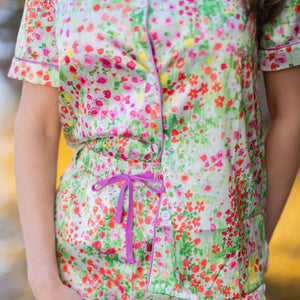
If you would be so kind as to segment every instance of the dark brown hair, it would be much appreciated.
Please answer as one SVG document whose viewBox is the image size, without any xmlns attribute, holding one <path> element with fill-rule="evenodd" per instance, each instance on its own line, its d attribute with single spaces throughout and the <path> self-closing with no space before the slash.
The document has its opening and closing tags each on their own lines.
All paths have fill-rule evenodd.
<svg viewBox="0 0 300 300">
<path fill-rule="evenodd" d="M 259 41 L 259 38 L 260 40 L 262 27 L 267 23 L 274 20 L 274 19 L 280 12 L 283 8 L 286 2 L 286 0 L 249 0 L 250 10 L 252 12 L 256 19 L 257 25 L 257 37 Z"/>
</svg>

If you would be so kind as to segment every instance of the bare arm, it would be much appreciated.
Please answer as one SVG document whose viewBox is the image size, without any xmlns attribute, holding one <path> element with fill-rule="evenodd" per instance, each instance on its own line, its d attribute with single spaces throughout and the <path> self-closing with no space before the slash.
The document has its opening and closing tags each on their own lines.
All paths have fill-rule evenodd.
<svg viewBox="0 0 300 300">
<path fill-rule="evenodd" d="M 300 161 L 300 66 L 278 71 L 264 72 L 264 76 L 270 117 L 270 126 L 265 140 L 266 154 L 267 182 L 267 207 L 266 230 L 266 238 L 268 242 L 270 241 L 274 230 L 280 217 L 296 176 Z"/>
<path fill-rule="evenodd" d="M 58 145 L 60 133 L 60 126 L 58 108 L 58 89 L 54 87 L 49 87 L 41 85 L 24 82 L 22 92 L 20 106 L 15 121 L 15 172 L 17 199 L 22 229 L 25 243 L 29 283 L 37 299 L 69 299 L 69 295 L 65 294 L 59 294 L 58 290 L 66 291 L 67 287 L 63 286 L 60 280 L 56 261 L 55 242 L 54 213 L 54 206 L 56 187 L 56 180 Z M 70 299 L 81 299 L 76 295 L 70 296 Z M 55 296 L 52 294 L 54 287 L 57 290 Z M 68 288 L 68 293 L 72 291 Z"/>
</svg>

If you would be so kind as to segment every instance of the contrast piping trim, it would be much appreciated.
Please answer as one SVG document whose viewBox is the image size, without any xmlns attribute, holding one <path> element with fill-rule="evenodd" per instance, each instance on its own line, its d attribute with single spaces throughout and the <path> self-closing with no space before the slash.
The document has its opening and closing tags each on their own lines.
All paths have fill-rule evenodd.
<svg viewBox="0 0 300 300">
<path fill-rule="evenodd" d="M 152 269 L 154 254 L 156 238 L 156 227 L 159 213 L 160 209 L 161 202 L 163 191 L 160 195 L 157 212 L 156 211 L 156 215 L 153 228 L 154 232 L 153 234 L 152 251 L 151 255 L 149 271 L 148 275 L 147 282 L 146 290 L 148 291 L 148 286 L 149 286 Z M 164 179 L 162 179 L 163 186 L 165 186 L 164 183 Z"/>
<path fill-rule="evenodd" d="M 44 62 L 35 61 L 22 58 L 15 56 L 13 57 L 19 60 L 28 62 L 33 63 L 47 65 L 55 67 L 59 67 L 59 65 L 55 64 L 48 63 Z"/>
<path fill-rule="evenodd" d="M 272 48 L 259 48 L 259 50 L 276 50 L 292 46 L 300 43 L 300 41 L 296 41 L 298 42 L 291 43 L 287 45 L 280 46 Z"/>
<path fill-rule="evenodd" d="M 161 133 L 161 139 L 162 143 L 161 148 L 161 152 L 159 158 L 159 162 L 163 161 L 162 160 L 162 156 L 164 151 L 164 142 L 163 123 L 162 103 L 161 88 L 161 87 L 157 69 L 155 63 L 154 55 L 153 54 L 150 39 L 150 35 L 148 29 L 148 20 L 149 4 L 149 0 L 147 0 L 146 17 L 145 26 L 146 30 L 147 42 L 154 68 L 155 72 L 156 80 L 159 86 L 160 107 L 160 113 Z"/>
</svg>

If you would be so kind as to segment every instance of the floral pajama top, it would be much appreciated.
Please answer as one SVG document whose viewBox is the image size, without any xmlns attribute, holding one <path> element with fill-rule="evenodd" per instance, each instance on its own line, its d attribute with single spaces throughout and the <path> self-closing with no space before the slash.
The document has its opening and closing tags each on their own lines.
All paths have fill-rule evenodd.
<svg viewBox="0 0 300 300">
<path fill-rule="evenodd" d="M 56 195 L 55 212 L 57 258 L 61 280 L 85 299 L 265 299 L 264 273 L 268 260 L 268 247 L 264 233 L 266 180 L 261 108 L 257 92 L 258 72 L 284 69 L 300 64 L 300 0 L 288 0 L 284 8 L 273 24 L 266 25 L 258 45 L 255 36 L 256 27 L 253 16 L 248 12 L 247 1 L 228 0 L 26 0 L 15 50 L 8 76 L 16 79 L 58 88 L 60 121 L 67 143 L 76 152 L 61 181 Z"/>
</svg>

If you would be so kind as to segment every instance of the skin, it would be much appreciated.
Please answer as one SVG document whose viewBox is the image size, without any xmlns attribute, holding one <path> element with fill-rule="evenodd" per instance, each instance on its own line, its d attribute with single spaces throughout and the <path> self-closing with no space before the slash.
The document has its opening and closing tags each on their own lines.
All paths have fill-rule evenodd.
<svg viewBox="0 0 300 300">
<path fill-rule="evenodd" d="M 24 82 L 19 109 L 15 121 L 15 169 L 17 198 L 26 251 L 29 284 L 37 300 L 80 300 L 81 298 L 76 292 L 62 284 L 59 275 L 56 262 L 55 245 L 55 234 L 53 209 L 55 198 L 58 146 L 61 127 L 59 121 L 58 98 L 58 88 Z M 267 196 L 266 238 L 269 243 L 293 184 L 300 162 L 300 66 L 279 71 L 265 72 L 264 76 L 271 122 L 265 141 L 266 153 L 267 180 L 268 184 Z"/>
</svg>

